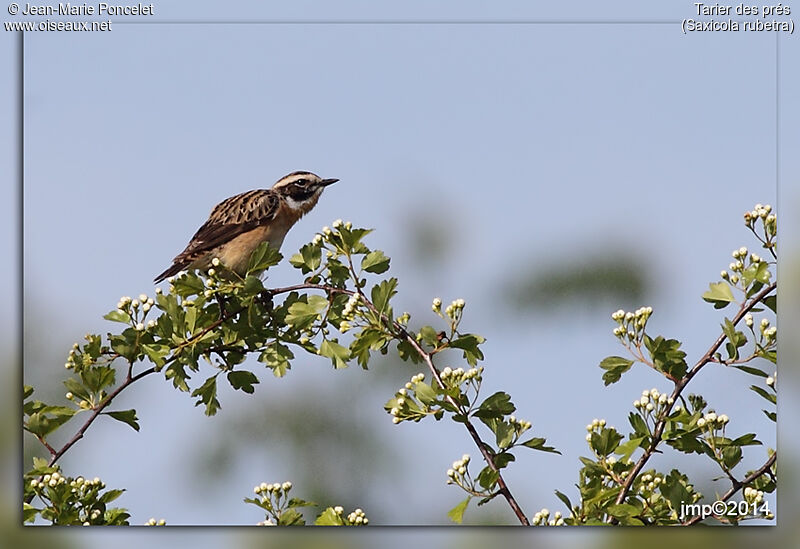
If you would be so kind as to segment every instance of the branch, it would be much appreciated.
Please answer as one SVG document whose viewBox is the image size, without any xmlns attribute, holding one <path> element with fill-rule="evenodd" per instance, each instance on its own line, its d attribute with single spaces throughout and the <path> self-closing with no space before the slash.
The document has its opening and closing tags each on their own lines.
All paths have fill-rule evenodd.
<svg viewBox="0 0 800 549">
<path fill-rule="evenodd" d="M 675 402 L 679 399 L 684 389 L 694 376 L 707 364 L 713 361 L 713 356 L 728 337 L 723 332 L 695 365 L 682 379 L 677 382 L 671 396 L 673 404 L 668 406 L 662 417 L 656 424 L 650 444 L 629 474 L 614 503 L 620 504 L 625 500 L 637 476 L 655 451 L 660 442 L 669 415 Z M 751 309 L 777 288 L 777 282 L 773 282 L 755 295 L 749 302 L 745 302 L 731 321 L 734 325 L 738 324 Z M 607 522 L 612 524 L 616 523 L 615 517 L 610 516 Z"/>
<path fill-rule="evenodd" d="M 749 484 L 770 471 L 776 460 L 777 452 L 774 452 L 764 464 L 760 468 L 749 475 L 741 481 L 737 481 L 736 479 L 732 479 L 732 487 L 718 500 L 723 502 L 727 501 L 743 487 Z M 687 526 L 695 524 L 703 519 L 702 515 L 696 515 L 680 524 Z"/>
<path fill-rule="evenodd" d="M 499 491 L 505 498 L 520 522 L 524 525 L 529 526 L 530 522 L 509 489 L 496 464 L 487 444 L 483 442 L 474 426 L 470 421 L 466 410 L 452 397 L 447 394 L 446 399 L 453 406 L 466 418 L 464 423 L 469 433 L 489 467 L 498 474 L 498 481 Z M 400 324 L 390 319 L 384 314 L 376 309 L 372 303 L 361 293 L 364 303 L 396 332 L 398 338 L 406 340 L 415 350 L 419 356 L 423 359 L 440 388 L 444 389 L 445 385 L 441 378 L 438 370 L 433 363 L 431 354 L 425 351 L 411 334 Z M 319 284 L 306 283 L 286 287 L 267 290 L 273 295 L 306 289 L 317 289 L 332 293 L 342 293 L 352 295 L 360 292 Z"/>
</svg>

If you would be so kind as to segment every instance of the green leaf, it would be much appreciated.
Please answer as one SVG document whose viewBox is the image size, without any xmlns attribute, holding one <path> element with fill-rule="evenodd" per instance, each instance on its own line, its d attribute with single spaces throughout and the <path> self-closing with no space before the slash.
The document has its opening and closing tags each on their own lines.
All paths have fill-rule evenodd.
<svg viewBox="0 0 800 549">
<path fill-rule="evenodd" d="M 642 441 L 648 438 L 643 436 L 630 439 L 624 443 L 618 445 L 615 451 L 616 454 L 621 456 L 619 461 L 624 461 L 630 458 L 634 451 L 641 446 Z"/>
<path fill-rule="evenodd" d="M 374 250 L 369 253 L 362 259 L 361 268 L 365 271 L 377 274 L 383 273 L 389 269 L 390 263 L 390 258 L 386 256 L 381 250 Z"/>
<path fill-rule="evenodd" d="M 227 373 L 227 378 L 232 387 L 236 390 L 241 390 L 251 395 L 255 389 L 252 385 L 260 383 L 255 374 L 249 371 L 243 370 L 235 370 Z"/>
<path fill-rule="evenodd" d="M 722 460 L 726 468 L 731 469 L 739 463 L 743 457 L 741 447 L 737 446 L 730 446 L 728 447 L 722 448 L 721 452 L 722 456 Z"/>
<path fill-rule="evenodd" d="M 304 519 L 301 513 L 294 509 L 290 508 L 282 511 L 278 519 L 277 526 L 293 526 L 304 525 L 305 523 Z"/>
<path fill-rule="evenodd" d="M 321 312 L 328 303 L 326 299 L 319 296 L 308 296 L 308 302 L 298 301 L 291 304 L 288 309 L 288 313 L 285 319 L 286 323 L 300 330 L 307 328 L 317 319 L 317 315 Z"/>
<path fill-rule="evenodd" d="M 511 401 L 511 397 L 507 393 L 501 392 L 496 392 L 483 401 L 477 411 L 473 414 L 477 417 L 482 418 L 498 418 L 513 413 L 516 409 L 514 405 Z"/>
<path fill-rule="evenodd" d="M 389 306 L 389 301 L 397 292 L 396 288 L 398 283 L 397 279 L 395 277 L 385 280 L 374 286 L 371 291 L 371 296 L 373 304 L 378 311 L 391 317 Z"/>
<path fill-rule="evenodd" d="M 501 450 L 509 447 L 513 439 L 513 437 L 516 431 L 514 427 L 503 421 L 494 422 L 494 428 L 493 430 L 496 436 L 496 443 Z"/>
<path fill-rule="evenodd" d="M 437 395 L 435 391 L 431 386 L 424 382 L 417 382 L 414 388 L 415 394 L 421 403 L 427 406 L 431 406 L 437 403 Z"/>
<path fill-rule="evenodd" d="M 350 359 L 350 350 L 335 341 L 325 339 L 321 344 L 319 348 L 319 355 L 330 358 L 334 367 L 337 369 L 347 368 L 348 364 L 347 363 Z"/>
<path fill-rule="evenodd" d="M 157 368 L 160 368 L 164 366 L 166 362 L 166 357 L 170 351 L 170 347 L 167 345 L 152 343 L 154 344 L 142 344 L 142 349 L 149 359 L 154 363 Z"/>
<path fill-rule="evenodd" d="M 92 392 L 98 392 L 114 383 L 115 379 L 115 371 L 113 367 L 109 366 L 94 366 L 96 367 L 86 368 L 80 372 L 80 376 L 87 389 Z"/>
<path fill-rule="evenodd" d="M 766 297 L 761 301 L 765 305 L 775 313 L 777 313 L 777 296 L 773 294 Z"/>
<path fill-rule="evenodd" d="M 242 297 L 250 297 L 258 294 L 264 290 L 263 282 L 261 280 L 258 276 L 248 275 L 245 279 L 243 288 Z M 189 331 L 193 330 L 190 326 Z"/>
<path fill-rule="evenodd" d="M 557 490 L 555 490 L 555 495 L 565 504 L 567 508 L 570 512 L 571 513 L 573 509 L 571 502 L 567 496 L 561 492 Z"/>
<path fill-rule="evenodd" d="M 607 456 L 616 450 L 623 438 L 624 437 L 615 430 L 616 429 L 604 428 L 599 432 L 593 432 L 591 436 L 590 446 L 601 456 Z"/>
<path fill-rule="evenodd" d="M 484 355 L 478 346 L 486 340 L 482 336 L 475 334 L 465 334 L 454 340 L 450 341 L 449 346 L 455 348 L 461 349 L 464 351 L 463 356 L 471 366 L 476 367 L 478 360 L 484 360 Z"/>
<path fill-rule="evenodd" d="M 749 433 L 736 438 L 729 443 L 730 445 L 741 446 L 759 445 L 763 444 L 756 438 L 757 435 L 753 433 Z"/>
<path fill-rule="evenodd" d="M 127 324 L 131 324 L 131 316 L 127 313 L 119 309 L 115 309 L 106 314 L 103 318 L 107 320 Z"/>
<path fill-rule="evenodd" d="M 758 368 L 745 366 L 741 365 L 734 365 L 735 368 L 745 372 L 749 374 L 765 378 L 769 377 L 767 373 L 762 370 Z"/>
<path fill-rule="evenodd" d="M 762 388 L 755 385 L 751 385 L 750 389 L 755 392 L 763 398 L 767 400 L 773 404 L 776 404 L 776 395 L 769 392 Z"/>
<path fill-rule="evenodd" d="M 606 386 L 616 382 L 620 380 L 622 375 L 630 369 L 634 361 L 618 356 L 609 356 L 602 360 L 599 367 L 607 371 L 603 374 L 602 378 Z"/>
<path fill-rule="evenodd" d="M 275 377 L 283 377 L 291 366 L 289 361 L 295 356 L 289 347 L 276 341 L 270 344 L 258 357 L 258 361 L 264 363 L 272 370 Z"/>
<path fill-rule="evenodd" d="M 24 424 L 24 429 L 37 436 L 44 437 L 54 431 L 73 417 L 77 413 L 77 409 L 61 406 L 47 406 L 42 403 L 37 403 L 41 405 L 36 412 L 29 414 L 27 420 Z"/>
<path fill-rule="evenodd" d="M 454 523 L 461 524 L 463 521 L 463 516 L 473 496 L 469 496 L 454 507 L 448 511 L 447 515 Z"/>
<path fill-rule="evenodd" d="M 354 338 L 350 346 L 351 356 L 357 358 L 362 368 L 367 369 L 370 356 L 370 350 L 382 350 L 391 340 L 391 336 L 380 330 L 368 327 L 364 327 Z"/>
<path fill-rule="evenodd" d="M 422 338 L 423 342 L 432 347 L 436 347 L 438 343 L 438 335 L 436 331 L 432 326 L 428 325 L 424 325 L 419 329 L 419 334 Z"/>
<path fill-rule="evenodd" d="M 644 336 L 644 342 L 646 347 L 650 353 L 652 361 L 657 369 L 675 380 L 681 379 L 687 372 L 688 366 L 685 360 L 686 354 L 684 351 L 680 350 L 681 342 L 674 339 L 664 339 L 661 335 L 652 340 L 649 336 Z"/>
<path fill-rule="evenodd" d="M 216 375 L 207 378 L 206 381 L 201 386 L 193 391 L 191 396 L 199 398 L 195 403 L 195 407 L 204 404 L 206 408 L 204 413 L 208 416 L 214 416 L 220 407 L 220 404 L 217 398 L 217 380 Z"/>
<path fill-rule="evenodd" d="M 638 515 L 641 511 L 641 509 L 631 504 L 625 503 L 620 504 L 612 504 L 607 507 L 607 511 L 609 514 L 618 518 L 627 517 L 632 517 Z"/>
<path fill-rule="evenodd" d="M 335 511 L 332 507 L 328 507 L 317 517 L 315 521 L 315 525 L 320 526 L 341 526 L 345 524 L 343 517 L 335 512 Z"/>
<path fill-rule="evenodd" d="M 478 483 L 484 488 L 489 489 L 493 488 L 499 478 L 499 473 L 487 465 L 480 472 L 477 478 Z"/>
<path fill-rule="evenodd" d="M 133 428 L 137 433 L 140 429 L 136 415 L 136 409 L 129 409 L 131 410 L 105 412 L 105 414 L 111 417 L 116 420 L 127 424 Z"/>
<path fill-rule="evenodd" d="M 741 276 L 743 282 L 745 286 L 749 286 L 752 282 L 756 281 L 762 284 L 768 284 L 771 277 L 771 273 L 769 270 L 769 266 L 766 262 L 752 263 L 742 271 Z"/>
<path fill-rule="evenodd" d="M 730 286 L 727 282 L 709 283 L 709 290 L 702 295 L 702 299 L 705 301 L 713 304 L 715 309 L 720 309 L 725 307 L 735 300 Z"/>
<path fill-rule="evenodd" d="M 29 523 L 34 522 L 37 515 L 41 510 L 32 506 L 27 503 L 23 503 L 23 523 Z"/>
<path fill-rule="evenodd" d="M 295 268 L 299 268 L 304 275 L 315 270 L 321 265 L 321 246 L 310 243 L 304 245 L 300 250 L 300 252 L 292 256 L 289 261 Z"/>
<path fill-rule="evenodd" d="M 545 445 L 546 439 L 539 437 L 534 437 L 520 444 L 531 449 L 542 451 L 560 454 L 562 453 L 553 447 Z"/>
<path fill-rule="evenodd" d="M 99 498 L 99 501 L 102 503 L 107 504 L 115 500 L 122 495 L 126 491 L 123 489 L 110 489 L 102 494 Z"/>
<path fill-rule="evenodd" d="M 642 417 L 637 413 L 631 412 L 629 415 L 629 422 L 634 430 L 634 434 L 639 436 L 640 439 L 646 437 L 650 435 L 650 431 L 646 423 Z"/>
<path fill-rule="evenodd" d="M 266 270 L 270 267 L 278 264 L 282 258 L 282 256 L 277 250 L 270 247 L 268 242 L 262 242 L 251 255 L 248 263 L 247 274 L 259 272 Z"/>
<path fill-rule="evenodd" d="M 67 390 L 72 393 L 77 397 L 83 400 L 89 400 L 90 396 L 89 392 L 85 386 L 76 378 L 68 378 L 62 382 Z"/>
<path fill-rule="evenodd" d="M 338 231 L 341 235 L 344 246 L 349 250 L 357 252 L 359 247 L 358 245 L 363 237 L 372 232 L 372 229 L 366 229 L 356 228 L 348 229 L 344 227 L 340 227 Z"/>
<path fill-rule="evenodd" d="M 34 392 L 34 387 L 33 387 L 29 385 L 24 385 L 23 392 L 23 401 L 28 399 Z"/>
</svg>

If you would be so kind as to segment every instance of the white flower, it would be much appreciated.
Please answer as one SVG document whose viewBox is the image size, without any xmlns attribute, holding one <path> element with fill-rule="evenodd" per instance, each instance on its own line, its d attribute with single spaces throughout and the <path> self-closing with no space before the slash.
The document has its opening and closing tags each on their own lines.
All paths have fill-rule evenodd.
<svg viewBox="0 0 800 549">
<path fill-rule="evenodd" d="M 292 483 L 289 481 L 287 481 L 282 484 L 282 489 L 284 492 L 288 492 L 292 487 Z"/>
</svg>

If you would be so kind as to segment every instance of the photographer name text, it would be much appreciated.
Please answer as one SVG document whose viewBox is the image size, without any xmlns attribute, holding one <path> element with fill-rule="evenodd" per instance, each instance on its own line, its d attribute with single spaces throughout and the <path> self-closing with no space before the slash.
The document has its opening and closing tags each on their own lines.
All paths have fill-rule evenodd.
<svg viewBox="0 0 800 549">
<path fill-rule="evenodd" d="M 97 15 L 120 16 L 143 15 L 154 15 L 154 5 L 140 3 L 133 5 L 119 5 L 102 2 L 95 4 L 81 3 L 83 4 L 73 4 L 68 2 L 55 5 L 41 5 L 26 3 L 19 11 L 19 15 L 41 15 L 78 16 Z"/>
</svg>

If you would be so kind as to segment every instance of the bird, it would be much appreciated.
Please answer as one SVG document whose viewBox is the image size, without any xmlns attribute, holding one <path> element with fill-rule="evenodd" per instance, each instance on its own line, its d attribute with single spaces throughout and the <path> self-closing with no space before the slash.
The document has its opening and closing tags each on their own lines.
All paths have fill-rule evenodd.
<svg viewBox="0 0 800 549">
<path fill-rule="evenodd" d="M 269 242 L 270 247 L 279 250 L 290 228 L 316 205 L 324 189 L 339 180 L 334 178 L 324 179 L 308 171 L 295 171 L 279 179 L 271 188 L 251 190 L 225 199 L 213 208 L 207 221 L 198 229 L 183 251 L 174 258 L 172 265 L 153 280 L 158 283 L 184 270 L 209 268 L 214 258 L 218 258 L 226 267 L 240 275 L 245 274 L 251 253 L 263 242 Z"/>
</svg>

